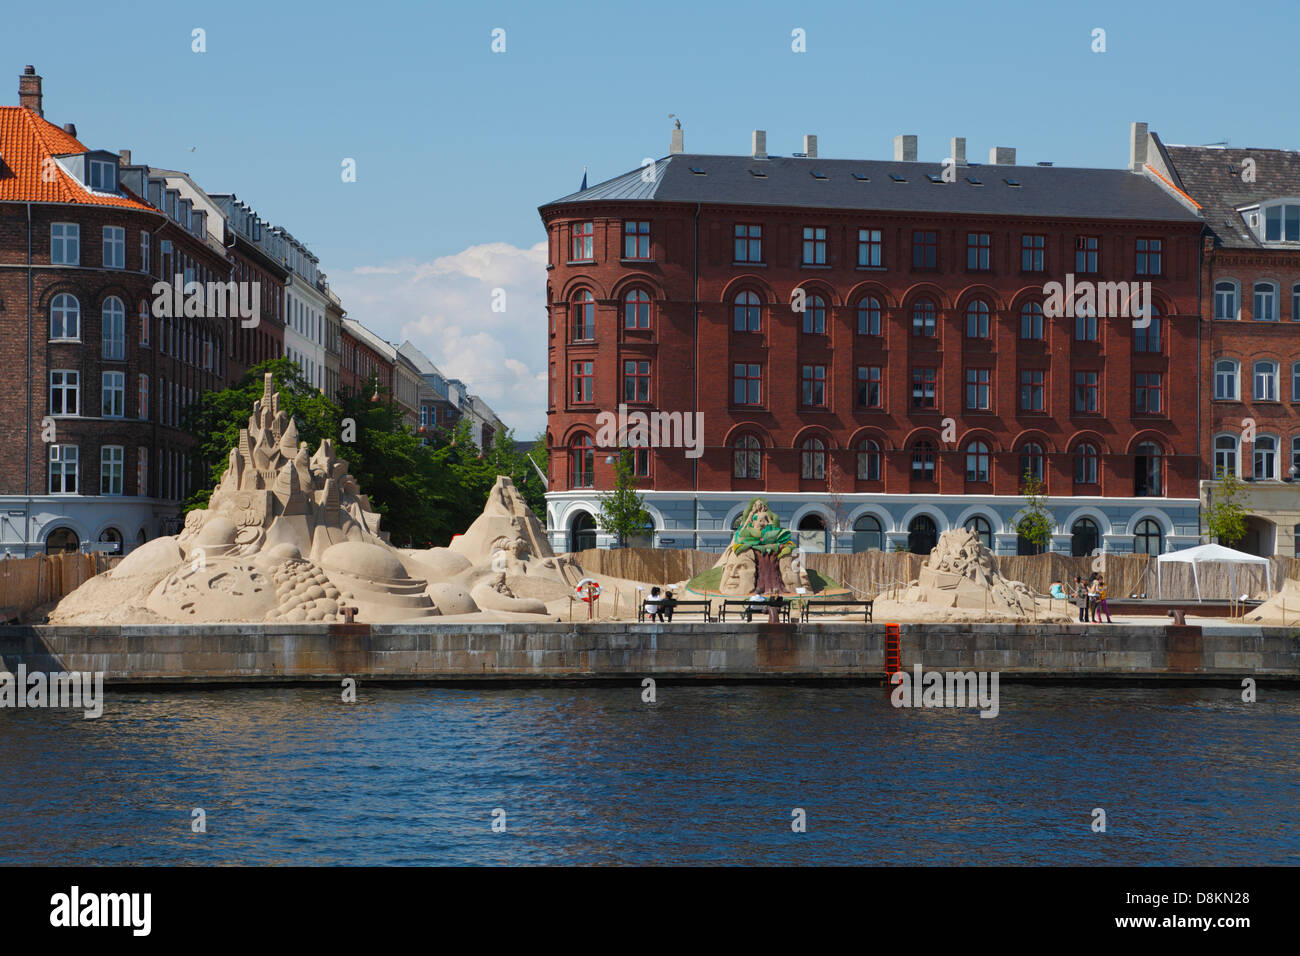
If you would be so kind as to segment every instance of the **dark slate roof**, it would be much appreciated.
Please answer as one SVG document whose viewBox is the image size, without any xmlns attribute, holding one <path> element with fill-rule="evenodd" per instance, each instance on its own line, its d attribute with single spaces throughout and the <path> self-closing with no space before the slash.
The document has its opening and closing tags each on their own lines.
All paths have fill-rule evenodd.
<svg viewBox="0 0 1300 956">
<path fill-rule="evenodd" d="M 1181 188 L 1202 206 L 1206 226 L 1214 233 L 1219 244 L 1231 248 L 1264 248 L 1237 210 L 1273 198 L 1300 197 L 1300 152 L 1274 149 L 1208 147 L 1163 144 L 1163 151 L 1176 174 Z M 1242 180 L 1243 161 L 1249 157 L 1255 160 L 1255 182 L 1247 183 Z"/>
<path fill-rule="evenodd" d="M 760 206 L 797 206 L 826 209 L 859 209 L 876 211 L 1096 219 L 1194 221 L 1199 217 L 1148 178 L 1125 170 L 979 164 L 958 168 L 956 183 L 934 183 L 929 177 L 941 177 L 942 166 L 935 163 L 783 157 L 756 160 L 747 156 L 680 154 L 657 160 L 652 183 L 638 169 L 543 205 L 540 209 L 571 203 L 632 200 Z"/>
</svg>

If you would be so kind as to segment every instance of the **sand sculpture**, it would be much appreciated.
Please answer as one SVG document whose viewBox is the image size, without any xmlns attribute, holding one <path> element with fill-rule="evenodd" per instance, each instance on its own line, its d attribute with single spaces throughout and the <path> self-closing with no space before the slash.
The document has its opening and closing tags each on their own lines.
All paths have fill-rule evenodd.
<svg viewBox="0 0 1300 956">
<path fill-rule="evenodd" d="M 917 577 L 897 599 L 878 599 L 874 614 L 877 620 L 889 616 L 907 619 L 957 621 L 1010 620 L 1069 621 L 1069 612 L 1050 610 L 1050 602 L 1040 602 L 1025 584 L 1004 578 L 998 570 L 995 557 L 973 530 L 962 528 L 943 532 Z"/>
<path fill-rule="evenodd" d="M 565 598 L 582 573 L 574 563 L 553 555 L 541 526 L 507 477 L 498 477 L 480 517 L 447 548 L 404 550 L 391 547 L 369 502 L 328 438 L 310 457 L 267 374 L 262 398 L 258 400 L 206 509 L 189 512 L 181 535 L 158 538 L 134 550 L 114 569 L 89 580 L 62 601 L 49 616 L 52 624 L 192 622 L 342 622 L 346 605 L 357 609 L 356 620 L 364 622 L 434 619 L 450 615 L 486 614 L 496 619 L 548 614 L 547 604 Z"/>
<path fill-rule="evenodd" d="M 1246 622 L 1268 625 L 1293 625 L 1300 624 L 1300 581 L 1288 578 L 1283 581 L 1281 589 L 1268 600 L 1259 606 L 1252 612 L 1241 619 Z"/>
<path fill-rule="evenodd" d="M 811 589 L 807 572 L 795 558 L 795 545 L 788 530 L 781 528 L 779 520 L 762 498 L 755 498 L 748 505 L 730 543 L 717 564 L 723 568 L 719 589 L 720 593 L 731 596 L 751 595 L 758 589 L 769 595 L 775 593 L 794 594 L 797 588 Z"/>
</svg>

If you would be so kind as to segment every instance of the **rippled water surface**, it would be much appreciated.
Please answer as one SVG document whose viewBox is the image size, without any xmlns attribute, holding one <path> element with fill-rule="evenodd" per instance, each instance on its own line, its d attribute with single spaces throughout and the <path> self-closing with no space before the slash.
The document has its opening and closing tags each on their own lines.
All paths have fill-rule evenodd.
<svg viewBox="0 0 1300 956">
<path fill-rule="evenodd" d="M 642 703 L 640 687 L 451 689 L 361 687 L 357 704 L 343 704 L 336 688 L 110 693 L 98 721 L 67 711 L 0 710 L 0 863 L 307 864 L 850 864 L 1300 864 L 1299 692 L 1262 688 L 1254 705 L 1229 688 L 1093 688 L 1002 685 L 1000 716 L 982 720 L 975 710 L 894 709 L 881 687 L 660 686 L 655 704 Z M 191 833 L 192 809 L 206 811 L 208 833 Z M 1091 832 L 1092 810 L 1106 810 L 1107 833 Z M 792 809 L 806 810 L 807 833 L 793 833 Z M 493 809 L 505 810 L 506 833 L 491 831 Z"/>
</svg>

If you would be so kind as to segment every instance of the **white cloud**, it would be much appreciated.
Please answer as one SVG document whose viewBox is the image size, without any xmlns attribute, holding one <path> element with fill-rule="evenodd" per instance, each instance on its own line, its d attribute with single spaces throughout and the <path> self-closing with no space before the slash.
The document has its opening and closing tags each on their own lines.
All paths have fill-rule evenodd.
<svg viewBox="0 0 1300 956">
<path fill-rule="evenodd" d="M 500 242 L 476 245 L 429 262 L 410 260 L 363 266 L 346 273 L 336 273 L 332 283 L 350 317 L 397 345 L 409 338 L 449 377 L 464 380 L 471 392 L 482 397 L 521 440 L 533 438 L 545 427 L 547 377 L 545 289 L 547 244 L 543 241 L 527 249 Z M 505 290 L 505 311 L 496 313 L 492 308 L 495 289 Z"/>
</svg>

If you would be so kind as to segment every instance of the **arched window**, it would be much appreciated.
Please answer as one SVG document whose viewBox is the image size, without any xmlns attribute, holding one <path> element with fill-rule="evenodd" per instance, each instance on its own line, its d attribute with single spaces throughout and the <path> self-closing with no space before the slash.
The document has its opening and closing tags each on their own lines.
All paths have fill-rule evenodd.
<svg viewBox="0 0 1300 956">
<path fill-rule="evenodd" d="M 1032 540 L 1026 534 L 1029 522 L 1029 518 L 1023 518 L 1017 526 L 1017 555 L 1035 555 L 1044 553 L 1045 547 L 1043 543 Z"/>
<path fill-rule="evenodd" d="M 101 314 L 102 357 L 107 360 L 125 360 L 125 306 L 121 299 L 110 295 L 102 305 Z"/>
<path fill-rule="evenodd" d="M 987 302 L 980 299 L 974 299 L 966 307 L 966 336 L 970 338 L 988 338 L 990 334 L 990 308 Z"/>
<path fill-rule="evenodd" d="M 1162 450 L 1157 443 L 1148 441 L 1138 444 L 1134 460 L 1135 496 L 1160 496 L 1162 489 Z"/>
<path fill-rule="evenodd" d="M 1042 340 L 1044 336 L 1044 316 L 1041 304 L 1034 302 L 1024 304 L 1020 310 L 1021 324 L 1020 338 L 1027 340 Z"/>
<path fill-rule="evenodd" d="M 761 324 L 761 311 L 759 298 L 754 292 L 748 291 L 739 292 L 733 302 L 733 330 L 741 332 L 756 332 L 760 330 Z"/>
<path fill-rule="evenodd" d="M 1071 554 L 1075 557 L 1088 556 L 1099 547 L 1100 533 L 1097 523 L 1090 517 L 1082 517 L 1075 521 L 1071 528 Z"/>
<path fill-rule="evenodd" d="M 1027 475 L 1040 482 L 1044 480 L 1045 458 L 1043 446 L 1035 442 L 1028 442 L 1022 445 L 1020 463 L 1020 477 L 1022 481 Z"/>
<path fill-rule="evenodd" d="M 937 544 L 938 532 L 936 523 L 929 515 L 916 515 L 908 524 L 908 549 L 911 553 L 920 554 L 929 554 Z"/>
<path fill-rule="evenodd" d="M 1082 484 L 1098 484 L 1098 465 L 1099 457 L 1097 447 L 1090 443 L 1085 442 L 1078 445 L 1075 450 L 1075 482 Z"/>
<path fill-rule="evenodd" d="M 123 553 L 123 538 L 121 532 L 114 528 L 108 528 L 101 532 L 98 539 L 99 543 L 113 545 L 113 547 L 106 553 L 120 555 Z"/>
<path fill-rule="evenodd" d="M 1214 438 L 1214 478 L 1221 478 L 1228 473 L 1240 475 L 1238 459 L 1238 441 L 1235 435 L 1219 435 Z"/>
<path fill-rule="evenodd" d="M 733 445 L 733 477 L 740 479 L 761 479 L 762 453 L 760 439 L 751 435 L 742 435 L 737 438 Z"/>
<path fill-rule="evenodd" d="M 868 481 L 877 481 L 881 480 L 882 458 L 881 445 L 873 439 L 865 439 L 857 445 L 857 479 Z"/>
<path fill-rule="evenodd" d="M 594 444 L 591 435 L 582 434 L 576 437 L 571 444 L 570 448 L 571 470 L 571 488 L 589 488 L 594 487 Z"/>
<path fill-rule="evenodd" d="M 877 336 L 882 334 L 882 309 L 880 301 L 876 298 L 871 296 L 866 296 L 859 301 L 857 312 L 857 321 L 858 335 L 872 335 Z"/>
<path fill-rule="evenodd" d="M 966 481 L 971 482 L 986 483 L 990 481 L 990 455 L 989 446 L 981 441 L 975 441 L 968 444 L 966 448 Z"/>
<path fill-rule="evenodd" d="M 79 545 L 79 537 L 72 529 L 65 527 L 58 527 L 50 532 L 46 539 L 45 554 L 69 553 L 78 551 Z"/>
<path fill-rule="evenodd" d="M 591 291 L 583 289 L 577 292 L 572 301 L 572 325 L 574 341 L 584 341 L 595 340 L 595 301 Z"/>
<path fill-rule="evenodd" d="M 625 329 L 650 329 L 651 301 L 648 292 L 642 289 L 631 289 L 624 298 Z"/>
<path fill-rule="evenodd" d="M 1270 360 L 1255 361 L 1253 368 L 1253 396 L 1256 401 L 1277 401 L 1279 393 L 1278 386 L 1278 364 Z"/>
<path fill-rule="evenodd" d="M 1279 317 L 1277 306 L 1277 293 L 1276 286 L 1270 282 L 1255 282 L 1254 287 L 1254 303 L 1253 318 L 1258 321 L 1277 321 Z"/>
<path fill-rule="evenodd" d="M 937 333 L 936 325 L 937 313 L 935 304 L 930 298 L 919 298 L 914 303 L 912 309 L 912 335 L 917 336 L 935 337 Z"/>
<path fill-rule="evenodd" d="M 1253 475 L 1256 480 L 1272 480 L 1278 478 L 1277 466 L 1278 462 L 1277 445 L 1277 439 L 1270 435 L 1257 435 L 1253 445 Z"/>
<path fill-rule="evenodd" d="M 1293 436 L 1291 442 L 1291 459 L 1288 468 L 1288 476 L 1293 480 L 1300 476 L 1300 436 Z"/>
<path fill-rule="evenodd" d="M 824 334 L 826 330 L 826 303 L 820 296 L 812 295 L 807 297 L 804 304 L 805 308 L 803 315 L 803 332 L 810 334 Z"/>
<path fill-rule="evenodd" d="M 965 521 L 965 527 L 974 532 L 984 546 L 992 551 L 993 543 L 992 532 L 990 523 L 987 518 L 980 515 L 972 515 Z"/>
<path fill-rule="evenodd" d="M 826 523 L 823 517 L 817 513 L 809 513 L 800 519 L 797 529 L 800 547 L 805 551 L 823 553 L 828 550 L 828 537 Z"/>
<path fill-rule="evenodd" d="M 577 552 L 596 549 L 597 541 L 597 532 L 595 520 L 588 512 L 580 511 L 573 519 L 570 530 L 570 552 Z"/>
<path fill-rule="evenodd" d="M 1214 400 L 1238 401 L 1240 396 L 1239 385 L 1239 362 L 1229 359 L 1220 359 L 1215 362 L 1214 369 Z"/>
<path fill-rule="evenodd" d="M 825 444 L 818 438 L 809 438 L 802 443 L 801 450 L 801 477 L 805 479 L 825 479 Z"/>
<path fill-rule="evenodd" d="M 1148 302 L 1149 314 L 1149 323 L 1143 327 L 1134 327 L 1133 347 L 1135 352 L 1157 353 L 1161 352 L 1161 322 L 1159 310 L 1154 304 Z"/>
<path fill-rule="evenodd" d="M 855 553 L 864 551 L 877 550 L 883 550 L 884 539 L 880 521 L 872 515 L 862 515 L 855 520 L 853 527 L 853 549 Z"/>
<path fill-rule="evenodd" d="M 936 473 L 936 454 L 934 445 L 926 440 L 920 440 L 915 443 L 912 450 L 912 480 L 917 481 L 934 482 Z"/>
<path fill-rule="evenodd" d="M 79 301 L 73 296 L 64 292 L 54 297 L 51 304 L 50 317 L 50 339 L 67 339 L 76 340 L 80 338 L 80 308 Z"/>
<path fill-rule="evenodd" d="M 1214 290 L 1214 318 L 1218 320 L 1235 320 L 1239 319 L 1238 296 L 1238 287 L 1235 281 L 1222 280 L 1215 283 Z"/>
<path fill-rule="evenodd" d="M 1144 518 L 1136 524 L 1134 539 L 1134 553 L 1157 555 L 1163 553 L 1163 533 L 1158 523 L 1150 518 Z"/>
</svg>

